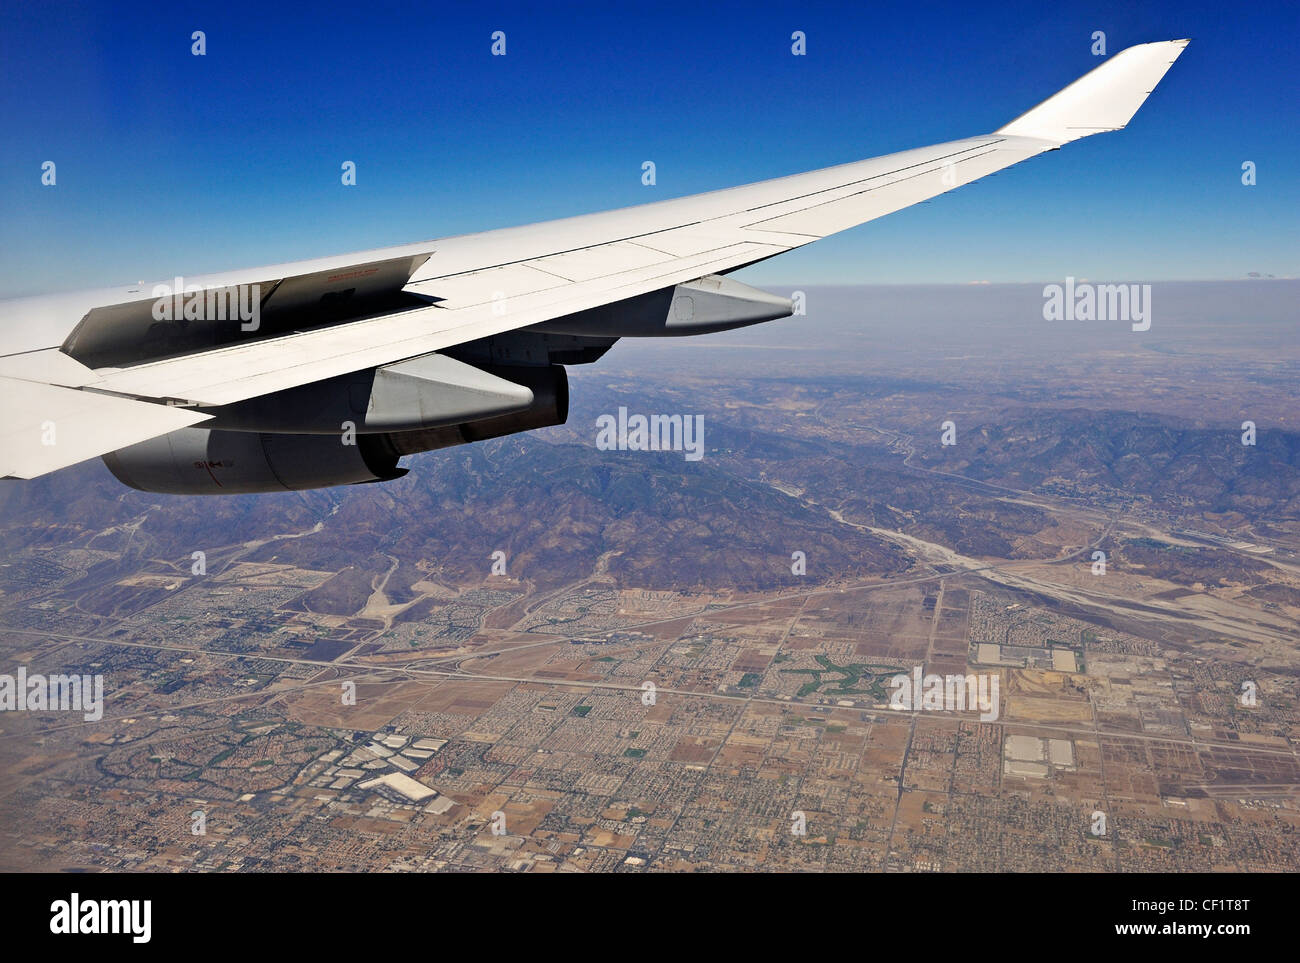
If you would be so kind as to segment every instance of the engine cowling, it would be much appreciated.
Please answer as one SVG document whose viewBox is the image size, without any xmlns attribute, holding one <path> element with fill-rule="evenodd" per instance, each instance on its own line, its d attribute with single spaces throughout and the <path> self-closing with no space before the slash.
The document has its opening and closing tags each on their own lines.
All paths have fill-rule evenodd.
<svg viewBox="0 0 1300 963">
<path fill-rule="evenodd" d="M 411 454 L 471 443 L 511 434 L 562 424 L 567 421 L 569 401 L 567 373 L 562 365 L 511 368 L 511 379 L 530 388 L 534 402 L 524 410 L 476 421 L 443 427 L 390 433 L 386 436 L 390 444 L 402 455 Z"/>
<path fill-rule="evenodd" d="M 568 412 L 568 377 L 562 365 L 510 368 L 510 379 L 532 391 L 533 403 L 524 410 L 470 422 L 416 430 L 351 435 L 345 445 L 343 435 L 263 432 L 188 427 L 103 455 L 104 462 L 121 483 L 141 491 L 174 494 L 230 494 L 290 491 L 392 480 L 408 473 L 397 462 L 406 455 L 459 445 L 565 423 Z"/>
<path fill-rule="evenodd" d="M 380 435 L 356 435 L 354 444 L 343 444 L 341 436 L 261 433 L 189 427 L 109 453 L 102 459 L 121 483 L 142 491 L 179 494 L 229 494 L 299 490 L 395 479 L 407 472 L 396 464 L 400 456 Z"/>
</svg>

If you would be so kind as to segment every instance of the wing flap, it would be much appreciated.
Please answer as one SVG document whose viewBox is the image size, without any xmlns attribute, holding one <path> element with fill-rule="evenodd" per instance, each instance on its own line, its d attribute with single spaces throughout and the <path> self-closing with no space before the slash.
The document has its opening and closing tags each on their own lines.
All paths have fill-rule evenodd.
<svg viewBox="0 0 1300 963">
<path fill-rule="evenodd" d="M 148 289 L 150 296 L 93 308 L 85 314 L 61 347 L 66 354 L 94 368 L 123 364 L 141 356 L 157 356 L 213 348 L 241 337 L 241 323 L 256 305 L 259 322 L 267 332 L 291 327 L 300 317 L 329 304 L 370 302 L 400 294 L 414 272 L 430 257 L 431 252 L 316 270 L 308 273 L 235 282 L 210 277 L 201 279 L 174 278 L 165 283 L 137 288 L 137 295 Z M 189 319 L 187 303 L 198 297 L 205 303 L 200 315 Z"/>
</svg>

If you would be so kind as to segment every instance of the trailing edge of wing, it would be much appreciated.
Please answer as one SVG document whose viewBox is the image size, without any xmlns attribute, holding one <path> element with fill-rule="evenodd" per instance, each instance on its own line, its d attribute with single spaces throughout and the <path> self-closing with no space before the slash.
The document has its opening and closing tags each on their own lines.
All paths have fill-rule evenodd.
<svg viewBox="0 0 1300 963">
<path fill-rule="evenodd" d="M 0 478 L 30 479 L 122 447 L 209 419 L 209 415 L 196 411 L 46 384 L 0 377 L 0 393 L 5 399 L 6 419 L 0 430 Z"/>
</svg>

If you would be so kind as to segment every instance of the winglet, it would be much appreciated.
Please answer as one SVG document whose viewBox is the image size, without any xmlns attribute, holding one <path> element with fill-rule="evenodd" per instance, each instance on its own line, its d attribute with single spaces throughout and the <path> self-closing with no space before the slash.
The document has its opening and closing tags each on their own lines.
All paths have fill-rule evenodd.
<svg viewBox="0 0 1300 963">
<path fill-rule="evenodd" d="M 998 134 L 1030 137 L 1062 144 L 1092 134 L 1124 128 L 1173 63 L 1191 40 L 1181 39 L 1143 44 L 1124 49 L 1070 85 L 998 130 Z"/>
</svg>

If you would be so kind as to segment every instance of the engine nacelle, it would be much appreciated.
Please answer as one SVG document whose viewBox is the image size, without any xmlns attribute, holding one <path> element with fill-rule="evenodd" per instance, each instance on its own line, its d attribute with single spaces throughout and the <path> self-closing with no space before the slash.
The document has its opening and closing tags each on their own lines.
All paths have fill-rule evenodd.
<svg viewBox="0 0 1300 963">
<path fill-rule="evenodd" d="M 563 424 L 568 420 L 569 395 L 566 369 L 560 365 L 520 367 L 511 369 L 511 380 L 526 386 L 533 394 L 534 401 L 527 409 L 491 418 L 439 428 L 388 433 L 385 437 L 401 455 L 411 454 L 476 442 L 515 433 Z"/>
<path fill-rule="evenodd" d="M 175 494 L 227 494 L 290 491 L 391 480 L 407 473 L 397 462 L 403 456 L 565 423 L 568 412 L 567 372 L 561 365 L 510 368 L 511 380 L 533 394 L 533 403 L 525 410 L 460 424 L 416 430 L 354 435 L 257 432 L 188 427 L 103 455 L 104 462 L 121 483 L 142 491 Z"/>
<path fill-rule="evenodd" d="M 259 433 L 188 427 L 103 455 L 104 462 L 121 483 L 141 491 L 180 494 L 226 494 L 299 490 L 389 480 L 407 473 L 396 465 L 400 456 L 381 436 L 355 435 L 355 444 L 343 444 L 342 436 Z"/>
<path fill-rule="evenodd" d="M 528 386 L 527 368 L 520 366 L 476 366 L 436 353 L 389 365 L 316 382 L 213 409 L 210 427 L 221 430 L 338 435 L 344 424 L 351 424 L 357 433 L 372 434 L 455 425 L 527 410 L 535 399 Z"/>
<path fill-rule="evenodd" d="M 688 336 L 723 331 L 791 316 L 795 306 L 790 299 L 754 288 L 728 277 L 709 275 L 690 282 L 557 318 L 531 326 L 528 331 L 599 338 Z"/>
</svg>

